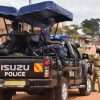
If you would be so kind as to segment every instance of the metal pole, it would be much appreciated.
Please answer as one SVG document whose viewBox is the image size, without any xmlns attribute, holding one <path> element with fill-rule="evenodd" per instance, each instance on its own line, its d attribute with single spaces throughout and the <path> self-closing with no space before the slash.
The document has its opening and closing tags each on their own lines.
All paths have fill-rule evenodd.
<svg viewBox="0 0 100 100">
<path fill-rule="evenodd" d="M 27 25 L 28 30 L 30 27 L 32 31 L 33 32 L 32 24 L 31 26 Z M 32 0 L 29 0 L 29 5 L 33 4 L 32 3 Z"/>
<path fill-rule="evenodd" d="M 6 31 L 8 35 L 8 30 L 5 18 L 3 18 L 6 30 Z"/>
<path fill-rule="evenodd" d="M 32 4 L 32 0 L 29 0 L 29 5 L 31 5 Z"/>
<path fill-rule="evenodd" d="M 56 29 L 55 32 L 55 36 L 57 34 L 58 26 L 59 28 L 59 23 L 57 23 Z"/>
</svg>

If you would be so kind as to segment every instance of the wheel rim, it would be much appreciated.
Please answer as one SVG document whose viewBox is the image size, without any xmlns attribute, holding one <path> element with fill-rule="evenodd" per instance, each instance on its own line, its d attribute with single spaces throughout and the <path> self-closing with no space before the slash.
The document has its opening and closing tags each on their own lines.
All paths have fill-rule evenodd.
<svg viewBox="0 0 100 100">
<path fill-rule="evenodd" d="M 66 83 L 63 83 L 62 86 L 62 100 L 67 100 L 68 94 L 67 87 Z"/>
<path fill-rule="evenodd" d="M 87 92 L 89 93 L 90 92 L 92 87 L 91 86 L 91 80 L 89 79 L 87 79 Z"/>
</svg>

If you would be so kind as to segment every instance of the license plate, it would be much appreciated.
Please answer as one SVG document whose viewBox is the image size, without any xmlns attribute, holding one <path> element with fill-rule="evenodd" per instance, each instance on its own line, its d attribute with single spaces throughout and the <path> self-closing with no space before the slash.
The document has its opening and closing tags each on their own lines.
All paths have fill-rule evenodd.
<svg viewBox="0 0 100 100">
<path fill-rule="evenodd" d="M 4 82 L 4 85 L 7 86 L 15 86 L 22 87 L 23 85 L 23 88 L 26 84 L 26 81 L 22 80 L 17 81 L 15 80 L 8 80 Z"/>
<path fill-rule="evenodd" d="M 70 77 L 74 77 L 74 73 L 75 75 L 74 71 L 69 71 L 69 75 Z"/>
</svg>

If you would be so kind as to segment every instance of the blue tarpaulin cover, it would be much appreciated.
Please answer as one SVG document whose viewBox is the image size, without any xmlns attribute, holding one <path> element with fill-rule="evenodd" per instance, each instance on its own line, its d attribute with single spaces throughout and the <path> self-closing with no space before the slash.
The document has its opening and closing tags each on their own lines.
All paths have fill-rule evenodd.
<svg viewBox="0 0 100 100">
<path fill-rule="evenodd" d="M 0 6 L 0 17 L 3 17 L 13 20 L 16 18 L 17 14 L 17 9 L 13 7 L 4 6 Z"/>
<path fill-rule="evenodd" d="M 46 1 L 44 2 L 39 3 L 26 6 L 23 7 L 19 10 L 18 15 L 22 20 L 32 24 L 32 23 L 39 22 L 46 23 L 48 18 L 52 17 L 53 19 L 54 17 L 56 22 L 71 21 L 73 18 L 73 14 L 67 10 L 61 7 L 55 3 L 51 1 Z"/>
<path fill-rule="evenodd" d="M 54 18 L 56 22 L 69 21 L 73 19 L 73 17 L 72 13 L 65 9 L 61 7 L 55 3 L 51 1 L 47 1 L 39 3 L 26 6 L 25 6 L 21 8 L 20 8 L 19 12 L 16 8 L 12 7 L 4 6 L 0 6 L 0 16 L 3 17 L 7 18 L 13 20 L 11 19 L 16 19 L 16 17 L 20 19 L 19 20 L 32 24 L 37 23 L 48 23 L 48 20 L 46 20 L 50 18 L 50 17 Z"/>
</svg>

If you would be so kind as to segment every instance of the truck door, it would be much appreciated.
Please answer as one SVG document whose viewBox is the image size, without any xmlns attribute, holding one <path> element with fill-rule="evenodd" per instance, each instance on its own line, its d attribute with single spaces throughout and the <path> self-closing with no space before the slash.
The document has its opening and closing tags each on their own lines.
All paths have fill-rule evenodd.
<svg viewBox="0 0 100 100">
<path fill-rule="evenodd" d="M 81 56 L 76 46 L 72 44 L 71 45 L 71 50 L 73 57 L 72 59 L 73 65 L 70 69 L 71 69 L 69 72 L 69 78 L 71 82 L 72 85 L 79 84 L 81 83 L 81 78 L 82 74 L 81 76 L 82 72 L 82 68 L 80 63 L 81 61 Z"/>
</svg>

